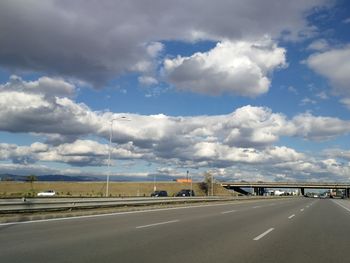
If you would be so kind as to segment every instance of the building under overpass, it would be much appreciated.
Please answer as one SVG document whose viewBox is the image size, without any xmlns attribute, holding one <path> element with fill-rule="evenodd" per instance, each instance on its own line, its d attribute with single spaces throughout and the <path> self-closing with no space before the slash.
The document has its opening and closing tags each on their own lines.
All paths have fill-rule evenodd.
<svg viewBox="0 0 350 263">
<path fill-rule="evenodd" d="M 305 193 L 305 189 L 325 189 L 340 190 L 344 190 L 345 197 L 350 198 L 350 183 L 331 183 L 309 182 L 244 182 L 222 182 L 221 185 L 228 189 L 234 190 L 240 193 L 248 193 L 242 188 L 252 188 L 257 195 L 263 195 L 266 188 L 289 189 L 300 189 L 300 192 L 303 196 Z"/>
</svg>

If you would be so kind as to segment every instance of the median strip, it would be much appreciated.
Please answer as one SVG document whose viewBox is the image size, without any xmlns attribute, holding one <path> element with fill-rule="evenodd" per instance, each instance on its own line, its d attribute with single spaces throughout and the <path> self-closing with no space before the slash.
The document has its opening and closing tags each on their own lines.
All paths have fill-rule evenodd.
<svg viewBox="0 0 350 263">
<path fill-rule="evenodd" d="M 271 228 L 269 229 L 263 233 L 253 239 L 254 241 L 258 241 L 259 240 L 274 230 L 274 228 Z"/>
<path fill-rule="evenodd" d="M 172 223 L 179 222 L 179 220 L 173 220 L 171 221 L 161 222 L 147 225 L 137 226 L 136 229 L 151 227 L 161 225 L 168 224 Z"/>
</svg>

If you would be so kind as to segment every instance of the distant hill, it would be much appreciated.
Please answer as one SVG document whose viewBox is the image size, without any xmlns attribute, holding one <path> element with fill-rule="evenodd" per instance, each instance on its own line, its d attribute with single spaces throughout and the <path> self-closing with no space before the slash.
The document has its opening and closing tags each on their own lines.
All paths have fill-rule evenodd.
<svg viewBox="0 0 350 263">
<path fill-rule="evenodd" d="M 77 176 L 57 175 L 39 175 L 41 176 L 37 176 L 37 180 L 40 181 L 68 181 L 72 182 L 89 181 L 104 181 L 104 179 L 88 176 Z M 6 174 L 0 174 L 0 180 L 3 181 L 26 181 L 27 176 L 20 175 Z"/>
</svg>

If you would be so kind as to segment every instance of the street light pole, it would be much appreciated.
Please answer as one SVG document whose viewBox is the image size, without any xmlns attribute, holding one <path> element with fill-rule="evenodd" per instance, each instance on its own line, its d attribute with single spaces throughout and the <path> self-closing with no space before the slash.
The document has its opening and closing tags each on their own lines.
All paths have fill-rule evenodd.
<svg viewBox="0 0 350 263">
<path fill-rule="evenodd" d="M 108 156 L 108 167 L 106 183 L 106 191 L 105 196 L 108 197 L 109 193 L 109 183 L 111 171 L 110 172 L 111 164 L 111 150 L 112 138 L 112 134 L 113 122 L 118 120 L 119 119 L 129 120 L 125 118 L 127 117 L 121 116 L 123 117 L 112 119 L 110 122 L 109 139 Z"/>
<path fill-rule="evenodd" d="M 191 196 L 192 198 L 193 188 L 193 181 L 192 172 L 191 175 L 191 180 L 190 178 L 191 182 Z"/>
<path fill-rule="evenodd" d="M 108 168 L 107 177 L 106 188 L 106 192 L 105 196 L 108 197 L 109 193 L 109 184 L 110 174 L 111 158 L 111 151 L 112 135 L 112 131 L 113 121 L 116 119 L 112 119 L 110 122 L 110 126 L 109 139 L 108 156 Z"/>
<path fill-rule="evenodd" d="M 156 174 L 154 174 L 154 185 L 153 190 L 155 193 L 156 189 Z"/>
<path fill-rule="evenodd" d="M 211 196 L 213 196 L 213 187 L 214 183 L 213 180 L 214 182 L 213 174 L 212 172 L 211 188 Z"/>
</svg>

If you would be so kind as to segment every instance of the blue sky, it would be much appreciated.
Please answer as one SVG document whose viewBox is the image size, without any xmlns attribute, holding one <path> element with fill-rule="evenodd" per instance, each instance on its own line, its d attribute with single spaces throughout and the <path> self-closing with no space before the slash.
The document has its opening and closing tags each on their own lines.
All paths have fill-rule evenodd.
<svg viewBox="0 0 350 263">
<path fill-rule="evenodd" d="M 219 180 L 314 181 L 348 181 L 350 177 L 350 85 L 350 6 L 348 1 L 311 0 L 307 1 L 216 1 L 212 3 L 208 1 L 101 1 L 15 1 L 0 2 L 0 174 L 49 174 L 88 175 L 104 178 L 107 173 L 110 125 L 113 119 L 113 140 L 111 151 L 113 179 L 152 180 L 154 176 L 166 181 L 185 176 L 187 169 L 199 181 L 205 171 L 211 171 Z"/>
</svg>

